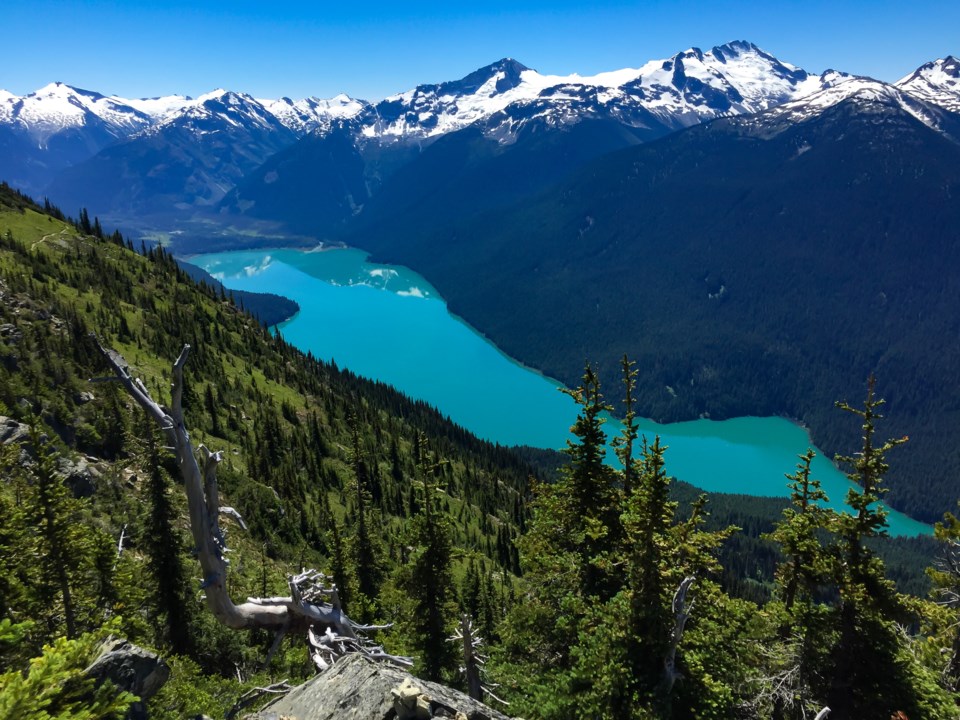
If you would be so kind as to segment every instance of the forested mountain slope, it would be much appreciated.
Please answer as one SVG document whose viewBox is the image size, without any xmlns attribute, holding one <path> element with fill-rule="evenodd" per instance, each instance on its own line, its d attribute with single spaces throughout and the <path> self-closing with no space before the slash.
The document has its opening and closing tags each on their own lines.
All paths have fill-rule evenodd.
<svg viewBox="0 0 960 720">
<path fill-rule="evenodd" d="M 376 259 L 409 265 L 426 276 L 459 313 L 515 357 L 569 383 L 578 376 L 584 357 L 596 361 L 608 385 L 623 351 L 638 361 L 641 412 L 661 420 L 777 414 L 799 419 L 811 428 L 816 443 L 831 454 L 850 444 L 852 431 L 841 428 L 832 402 L 858 395 L 868 374 L 877 373 L 894 432 L 912 437 L 891 477 L 891 505 L 928 521 L 954 506 L 958 492 L 960 421 L 955 369 L 960 361 L 958 229 L 960 225 L 960 147 L 955 140 L 958 118 L 942 109 L 920 118 L 913 101 L 866 84 L 814 107 L 792 104 L 753 116 L 720 120 L 604 157 L 537 200 L 453 218 L 425 202 L 348 236 L 347 241 L 373 251 Z"/>
<path fill-rule="evenodd" d="M 464 587 L 477 620 L 491 627 L 502 613 L 519 567 L 513 541 L 525 523 L 527 482 L 533 470 L 511 452 L 477 440 L 424 405 L 301 354 L 270 334 L 219 290 L 192 281 L 162 249 L 141 255 L 124 246 L 121 236 L 82 232 L 2 185 L 0 197 L 0 397 L 4 481 L 0 483 L 0 617 L 30 624 L 12 651 L 4 644 L 1 672 L 38 653 L 42 644 L 60 635 L 91 631 L 117 615 L 128 638 L 176 653 L 181 672 L 165 699 L 173 713 L 206 711 L 236 694 L 223 677 L 252 676 L 271 639 L 260 634 L 247 637 L 217 628 L 200 607 L 199 570 L 186 545 L 182 495 L 168 479 L 177 474 L 143 417 L 116 383 L 89 381 L 109 374 L 91 333 L 120 352 L 159 399 L 167 396 L 170 364 L 185 342 L 194 348 L 186 373 L 185 414 L 194 441 L 225 452 L 220 478 L 224 499 L 245 517 L 248 533 L 231 526 L 230 545 L 234 548 L 231 592 L 240 597 L 285 592 L 283 573 L 311 564 L 333 575 L 354 618 L 364 620 L 412 618 L 402 578 L 418 552 L 410 521 L 421 512 L 423 468 L 430 468 L 455 551 L 448 591 L 456 599 Z M 55 560 L 32 527 L 31 508 L 50 506 L 58 526 L 76 528 Z M 306 669 L 301 648 L 290 642 L 274 663 L 297 676 Z M 392 631 L 394 647 L 416 649 L 415 633 L 406 624 Z M 63 488 L 58 502 L 33 505 L 33 487 Z M 43 569 L 63 566 L 70 599 Z M 73 622 L 63 625 L 66 605 Z"/>
<path fill-rule="evenodd" d="M 783 501 L 717 496 L 708 502 L 691 488 L 670 483 L 659 444 L 624 435 L 619 449 L 630 474 L 603 465 L 602 397 L 589 369 L 575 394 L 582 409 L 564 469 L 545 451 L 514 452 L 476 440 L 423 405 L 298 353 L 236 308 L 220 289 L 194 283 L 162 249 L 139 255 L 83 214 L 76 226 L 0 185 L 0 468 L 0 708 L 85 708 L 94 719 L 111 716 L 86 700 L 80 676 L 98 633 L 114 632 L 162 650 L 173 667 L 173 679 L 148 703 L 152 718 L 224 713 L 247 686 L 305 675 L 301 642 L 287 641 L 265 669 L 259 666 L 275 638 L 261 631 L 232 633 L 200 607 L 205 588 L 185 536 L 186 519 L 177 471 L 153 429 L 110 375 L 90 330 L 121 354 L 155 397 L 167 402 L 171 364 L 185 342 L 195 348 L 184 372 L 184 419 L 196 442 L 225 452 L 219 471 L 223 498 L 247 518 L 248 531 L 229 524 L 230 592 L 237 598 L 286 594 L 285 570 L 313 565 L 330 573 L 351 616 L 365 621 L 396 620 L 381 638 L 393 653 L 413 652 L 421 676 L 462 684 L 450 635 L 459 612 L 470 614 L 492 654 L 489 675 L 526 717 L 763 717 L 780 702 L 798 713 L 836 700 L 841 719 L 906 708 L 912 718 L 939 717 L 954 699 L 953 675 L 939 673 L 954 634 L 953 611 L 895 592 L 880 557 L 891 558 L 895 577 L 921 594 L 916 572 L 934 554 L 930 541 L 880 544 L 884 518 L 851 495 L 851 514 L 815 510 L 794 490 L 794 511 L 775 523 Z M 883 445 L 866 471 L 855 465 L 869 498 L 882 494 Z M 794 671 L 795 637 L 818 640 Z M 672 642 L 668 639 L 677 608 L 691 616 Z M 781 672 L 796 676 L 786 700 L 774 682 Z M 850 660 L 876 651 L 869 669 Z M 26 662 L 55 637 L 43 661 Z M 530 503 L 529 475 L 540 475 Z M 893 622 L 917 629 L 907 636 Z"/>
</svg>

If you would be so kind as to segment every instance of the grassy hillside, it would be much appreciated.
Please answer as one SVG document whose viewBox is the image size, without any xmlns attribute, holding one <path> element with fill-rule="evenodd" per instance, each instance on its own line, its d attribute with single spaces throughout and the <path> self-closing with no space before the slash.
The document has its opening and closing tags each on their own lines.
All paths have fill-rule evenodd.
<svg viewBox="0 0 960 720">
<path fill-rule="evenodd" d="M 512 592 L 511 576 L 519 570 L 513 541 L 525 521 L 525 498 L 531 468 L 507 450 L 479 441 L 423 404 L 301 354 L 267 332 L 213 287 L 195 284 L 162 249 L 137 255 L 118 238 L 83 234 L 5 187 L 0 193 L 0 414 L 11 427 L 22 422 L 50 440 L 49 447 L 79 498 L 68 522 L 97 529 L 92 543 L 107 558 L 123 533 L 125 548 L 118 562 L 75 579 L 89 588 L 113 587 L 108 597 L 77 590 L 79 630 L 92 630 L 114 615 L 123 616 L 123 631 L 133 639 L 169 650 L 172 640 L 154 596 L 160 583 L 151 544 L 155 497 L 152 493 L 149 432 L 139 412 L 115 383 L 88 381 L 108 374 L 90 333 L 121 353 L 158 399 L 167 397 L 171 363 L 185 342 L 194 347 L 186 372 L 185 413 L 194 441 L 226 453 L 220 475 L 225 504 L 235 505 L 248 523 L 249 533 L 230 528 L 230 545 L 234 548 L 231 590 L 236 597 L 287 593 L 284 573 L 309 565 L 338 574 L 351 612 L 371 620 L 385 617 L 379 597 L 357 598 L 354 558 L 359 472 L 363 499 L 376 531 L 376 572 L 384 585 L 409 554 L 409 521 L 422 503 L 416 481 L 416 453 L 436 459 L 441 509 L 452 521 L 455 590 L 467 579 L 479 586 L 492 624 Z M 21 488 L 31 486 L 32 463 L 5 450 L 0 496 L 7 534 L 0 538 L 8 582 L 0 583 L 0 616 L 39 621 L 21 643 L 20 656 L 38 654 L 41 644 L 63 633 L 61 601 L 40 588 L 39 580 L 15 562 L 18 543 L 39 542 L 19 513 Z M 186 656 L 207 673 L 235 676 L 235 664 L 252 671 L 270 639 L 221 631 L 200 610 L 199 569 L 187 550 L 182 493 L 169 489 L 161 493 L 173 504 L 175 543 L 169 548 L 186 574 L 182 590 L 194 639 Z M 288 655 L 294 673 L 304 672 L 302 651 L 290 640 Z M 165 474 L 177 479 L 176 470 L 167 459 Z"/>
</svg>

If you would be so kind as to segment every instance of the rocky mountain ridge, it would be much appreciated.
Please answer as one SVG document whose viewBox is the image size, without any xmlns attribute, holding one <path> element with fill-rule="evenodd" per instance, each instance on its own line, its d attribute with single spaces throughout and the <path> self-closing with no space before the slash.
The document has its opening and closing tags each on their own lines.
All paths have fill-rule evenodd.
<svg viewBox="0 0 960 720">
<path fill-rule="evenodd" d="M 691 125 L 721 117 L 756 113 L 812 98 L 825 91 L 848 91 L 857 83 L 899 94 L 901 104 L 913 107 L 934 126 L 947 125 L 938 116 L 960 112 L 960 84 L 957 60 L 951 56 L 928 63 L 892 85 L 829 70 L 817 75 L 780 60 L 750 42 L 734 41 L 705 51 L 693 47 L 671 57 L 592 76 L 541 74 L 508 57 L 457 80 L 423 85 L 372 103 L 342 95 L 329 99 L 258 99 L 240 92 L 217 90 L 194 99 L 179 95 L 139 100 L 108 96 L 56 82 L 23 97 L 0 91 L 0 176 L 30 192 L 48 194 L 68 208 L 79 203 L 108 216 L 212 206 L 233 189 L 254 182 L 274 182 L 273 168 L 254 174 L 277 153 L 301 140 L 311 143 L 333 135 L 345 136 L 367 164 L 372 156 L 377 167 L 366 171 L 362 183 L 372 195 L 384 178 L 431 142 L 472 126 L 497 145 L 513 144 L 525 134 L 564 131 L 584 121 L 608 123 L 624 136 L 615 146 L 647 141 Z M 188 167 L 167 180 L 162 189 L 137 183 L 130 173 L 145 174 L 170 161 Z M 258 199 L 242 190 L 224 205 L 229 212 L 247 212 Z M 113 175 L 124 179 L 88 198 L 89 189 Z M 345 206 L 353 214 L 366 200 L 352 192 Z M 236 156 L 224 163 L 218 162 L 217 152 Z"/>
</svg>

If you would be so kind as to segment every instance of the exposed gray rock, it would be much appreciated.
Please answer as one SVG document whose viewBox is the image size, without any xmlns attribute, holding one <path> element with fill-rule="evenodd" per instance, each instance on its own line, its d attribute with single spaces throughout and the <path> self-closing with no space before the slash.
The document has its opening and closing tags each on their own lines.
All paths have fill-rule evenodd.
<svg viewBox="0 0 960 720">
<path fill-rule="evenodd" d="M 157 654 L 139 647 L 122 638 L 110 638 L 102 645 L 100 655 L 86 670 L 86 674 L 101 681 L 108 679 L 120 688 L 140 697 L 145 700 L 153 696 L 165 683 L 169 677 L 169 667 Z"/>
<path fill-rule="evenodd" d="M 169 667 L 158 655 L 133 644 L 123 638 L 110 638 L 102 645 L 100 654 L 96 660 L 85 670 L 85 674 L 96 679 L 98 685 L 107 679 L 119 688 L 139 697 L 143 702 L 154 696 L 169 678 Z M 147 720 L 146 709 L 142 702 L 136 702 L 131 708 L 127 715 L 128 720 Z"/>
<path fill-rule="evenodd" d="M 10 343 L 17 343 L 22 337 L 22 333 L 16 325 L 9 323 L 0 324 L 0 340 Z"/>
<path fill-rule="evenodd" d="M 22 444 L 28 441 L 30 427 L 11 418 L 4 416 L 0 416 L 0 444 L 4 445 L 14 443 Z"/>
<path fill-rule="evenodd" d="M 99 470 L 90 464 L 83 456 L 74 462 L 62 456 L 58 461 L 58 469 L 75 498 L 83 498 L 92 496 L 96 489 L 96 482 L 101 476 Z"/>
<path fill-rule="evenodd" d="M 284 718 L 300 720 L 391 720 L 405 718 L 459 718 L 463 720 L 510 720 L 507 716 L 490 708 L 460 692 L 436 683 L 418 679 L 394 666 L 373 661 L 359 655 L 355 655 L 338 662 L 331 668 L 272 703 L 258 713 L 246 716 L 248 720 L 280 720 Z"/>
</svg>

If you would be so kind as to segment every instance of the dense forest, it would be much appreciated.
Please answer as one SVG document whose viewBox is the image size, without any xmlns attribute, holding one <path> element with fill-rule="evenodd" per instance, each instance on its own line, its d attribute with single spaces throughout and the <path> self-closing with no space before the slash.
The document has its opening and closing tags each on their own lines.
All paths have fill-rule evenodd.
<svg viewBox="0 0 960 720">
<path fill-rule="evenodd" d="M 607 387 L 617 380 L 619 357 L 627 351 L 640 371 L 638 405 L 645 416 L 660 421 L 776 415 L 797 420 L 810 429 L 816 445 L 832 456 L 856 442 L 856 430 L 831 409 L 834 400 L 855 398 L 872 371 L 891 406 L 891 433 L 912 436 L 890 474 L 890 505 L 929 523 L 953 507 L 960 470 L 960 420 L 955 375 L 960 356 L 957 273 L 960 269 L 956 230 L 960 223 L 960 145 L 896 107 L 847 101 L 795 124 L 784 124 L 775 114 L 722 119 L 600 157 L 570 175 L 558 172 L 552 188 L 510 200 L 489 189 L 519 183 L 526 170 L 479 163 L 472 154 L 451 152 L 469 138 L 455 133 L 425 150 L 421 159 L 386 185 L 339 236 L 346 244 L 370 250 L 375 260 L 405 265 L 423 274 L 458 313 L 510 355 L 572 386 L 586 358 L 595 363 Z M 414 201 L 412 187 L 432 188 Z"/>
<path fill-rule="evenodd" d="M 516 714 L 529 718 L 810 717 L 827 704 L 838 718 L 940 718 L 958 715 L 956 566 L 953 562 L 960 525 L 948 515 L 935 540 L 884 540 L 884 513 L 875 505 L 902 441 L 889 441 L 872 383 L 863 400 L 833 410 L 864 435 L 848 452 L 847 468 L 860 489 L 847 496 L 848 512 L 839 515 L 816 504 L 821 492 L 804 456 L 789 480 L 789 501 L 704 495 L 669 478 L 670 452 L 654 438 L 639 438 L 633 423 L 639 390 L 635 366 L 623 359 L 620 385 L 607 386 L 625 414 L 625 431 L 616 441 L 622 468 L 603 465 L 605 396 L 590 365 L 571 394 L 582 408 L 566 453 L 504 448 L 479 441 L 425 405 L 296 351 L 241 309 L 218 287 L 192 280 L 162 248 L 135 248 L 82 213 L 76 223 L 2 186 L 0 201 L 0 717 L 120 717 L 135 698 L 93 685 L 83 674 L 101 639 L 111 633 L 160 651 L 173 668 L 171 679 L 147 704 L 150 717 L 222 716 L 248 687 L 312 673 L 301 639 L 290 637 L 263 667 L 274 637 L 262 631 L 233 632 L 217 624 L 202 605 L 203 588 L 191 546 L 180 474 L 156 427 L 111 375 L 97 342 L 118 352 L 156 399 L 169 403 L 172 366 L 185 343 L 193 348 L 183 375 L 183 415 L 195 442 L 223 452 L 219 474 L 223 499 L 245 519 L 246 530 L 226 519 L 231 550 L 230 592 L 237 597 L 286 594 L 287 575 L 314 566 L 337 583 L 345 611 L 362 622 L 396 622 L 376 637 L 391 652 L 416 657 L 415 673 L 464 686 L 451 636 L 460 613 L 470 614 L 489 654 L 485 680 Z"/>
</svg>

